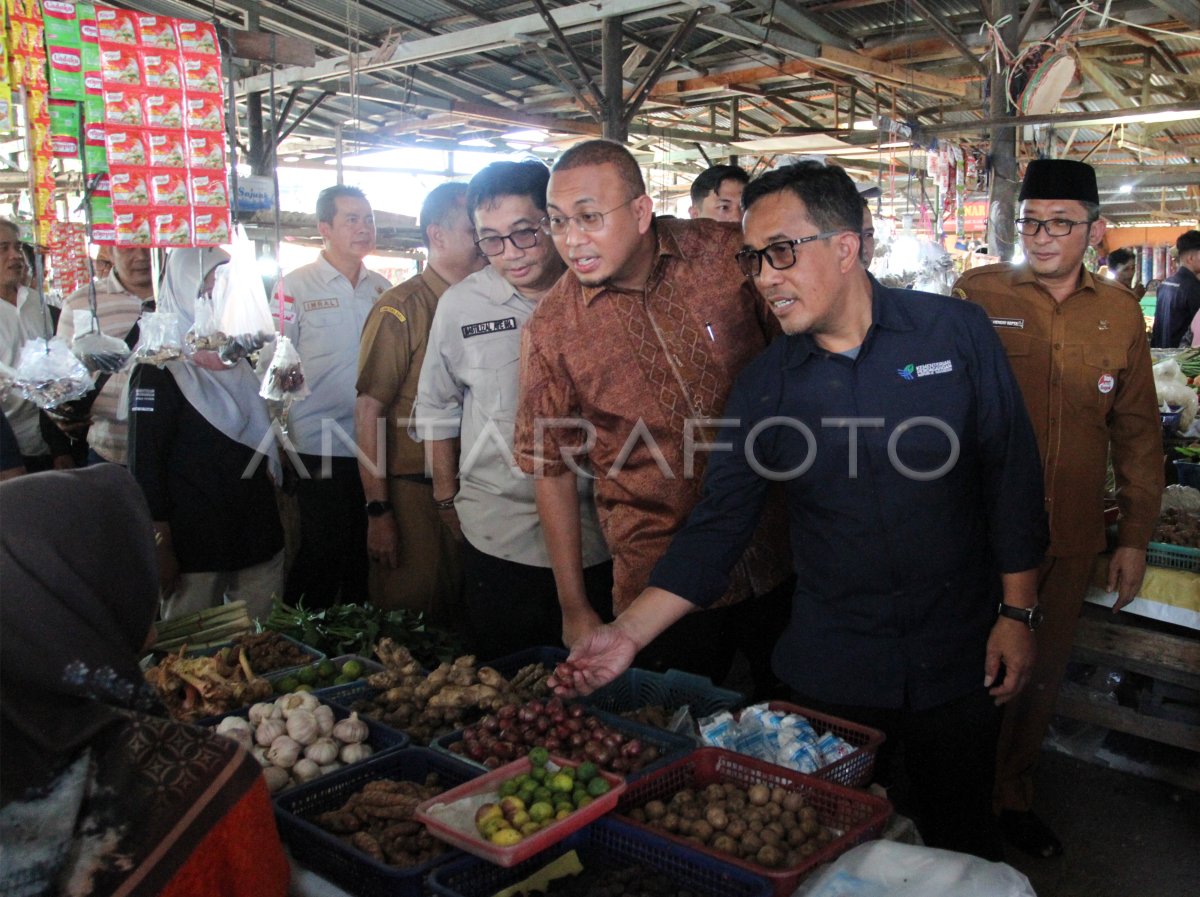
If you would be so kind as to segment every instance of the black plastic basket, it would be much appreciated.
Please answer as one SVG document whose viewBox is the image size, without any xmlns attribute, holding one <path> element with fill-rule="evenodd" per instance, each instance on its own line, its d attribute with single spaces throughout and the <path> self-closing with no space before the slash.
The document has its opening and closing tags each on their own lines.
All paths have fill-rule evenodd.
<svg viewBox="0 0 1200 897">
<path fill-rule="evenodd" d="M 446 791 L 478 776 L 478 770 L 458 760 L 424 748 L 411 748 L 390 753 L 347 768 L 278 796 L 274 802 L 280 834 L 297 863 L 321 875 L 358 897 L 419 897 L 426 893 L 425 880 L 430 870 L 464 854 L 451 848 L 428 862 L 402 870 L 379 862 L 308 821 L 309 817 L 338 808 L 367 782 L 387 778 L 423 782 L 429 773 L 437 773 Z"/>
<path fill-rule="evenodd" d="M 649 706 L 661 706 L 670 713 L 683 706 L 688 705 L 693 717 L 698 718 L 740 706 L 745 699 L 742 693 L 714 686 L 708 678 L 677 670 L 661 673 L 635 668 L 631 668 L 607 685 L 582 699 L 585 704 L 608 712 L 623 713 Z"/>
</svg>

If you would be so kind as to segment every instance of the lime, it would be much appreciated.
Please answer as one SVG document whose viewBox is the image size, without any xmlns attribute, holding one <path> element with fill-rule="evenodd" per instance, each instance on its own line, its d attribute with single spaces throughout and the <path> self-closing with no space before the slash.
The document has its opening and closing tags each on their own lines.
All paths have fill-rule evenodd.
<svg viewBox="0 0 1200 897">
<path fill-rule="evenodd" d="M 611 787 L 608 781 L 603 776 L 596 776 L 588 782 L 587 790 L 589 795 L 593 797 L 598 797 L 607 793 Z"/>
<path fill-rule="evenodd" d="M 312 684 L 303 683 L 299 683 L 293 691 L 296 692 L 311 692 L 314 690 Z"/>
<path fill-rule="evenodd" d="M 316 668 L 317 675 L 320 679 L 325 680 L 331 679 L 338 675 L 338 671 L 336 666 L 332 661 L 324 660 L 319 663 Z"/>
<path fill-rule="evenodd" d="M 529 752 L 528 757 L 532 767 L 537 768 L 545 766 L 549 759 L 548 751 L 543 747 L 535 747 Z"/>
<path fill-rule="evenodd" d="M 547 770 L 541 766 L 533 766 L 528 774 L 530 779 L 536 782 L 543 782 L 547 777 Z"/>
<path fill-rule="evenodd" d="M 513 846 L 522 840 L 522 834 L 509 826 L 496 831 L 491 835 L 489 840 L 495 845 L 503 847 Z"/>
<path fill-rule="evenodd" d="M 292 693 L 301 683 L 295 676 L 289 675 L 278 680 L 275 685 L 276 691 L 280 693 Z"/>
<path fill-rule="evenodd" d="M 575 785 L 574 780 L 563 772 L 559 772 L 550 779 L 548 784 L 551 790 L 558 792 L 568 793 L 572 791 Z"/>
<path fill-rule="evenodd" d="M 345 685 L 350 683 L 356 681 L 356 680 L 343 674 L 336 677 L 333 681 L 332 685 Z"/>
<path fill-rule="evenodd" d="M 510 779 L 503 782 L 499 787 L 498 792 L 501 797 L 517 794 L 519 787 L 515 779 Z"/>
<path fill-rule="evenodd" d="M 351 680 L 356 679 L 362 676 L 364 671 L 362 663 L 357 660 L 349 660 L 341 667 L 341 675 L 349 677 Z"/>
<path fill-rule="evenodd" d="M 575 789 L 571 796 L 571 800 L 576 807 L 580 806 L 580 802 L 588 797 L 588 794 L 586 788 L 582 787 Z"/>
<path fill-rule="evenodd" d="M 300 683 L 308 685 L 312 685 L 316 683 L 318 678 L 318 671 L 316 667 L 312 666 L 306 666 L 297 671 L 296 676 Z"/>
<path fill-rule="evenodd" d="M 581 782 L 588 782 L 596 776 L 598 771 L 594 762 L 586 761 L 579 765 L 576 771 L 576 779 Z"/>
<path fill-rule="evenodd" d="M 565 810 L 568 813 L 572 812 L 575 808 L 572 802 L 568 800 L 559 798 L 561 799 L 556 800 L 554 806 L 556 813 L 560 813 Z"/>
<path fill-rule="evenodd" d="M 588 795 L 584 795 L 580 800 L 576 802 L 576 809 L 582 809 L 590 804 L 594 801 L 594 797 Z"/>
<path fill-rule="evenodd" d="M 555 811 L 552 805 L 548 801 L 538 800 L 531 805 L 528 810 L 530 818 L 533 822 L 540 823 L 549 819 L 553 816 Z"/>
<path fill-rule="evenodd" d="M 534 799 L 538 801 L 553 801 L 553 793 L 550 788 L 540 787 L 534 791 Z"/>
<path fill-rule="evenodd" d="M 568 808 L 564 807 L 557 810 L 554 819 L 558 821 L 566 818 L 573 812 L 573 808 Z"/>
</svg>

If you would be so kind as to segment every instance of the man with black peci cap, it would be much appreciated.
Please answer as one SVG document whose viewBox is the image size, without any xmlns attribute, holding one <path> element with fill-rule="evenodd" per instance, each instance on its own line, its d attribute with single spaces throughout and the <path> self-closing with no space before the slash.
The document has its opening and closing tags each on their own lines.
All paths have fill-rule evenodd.
<svg viewBox="0 0 1200 897">
<path fill-rule="evenodd" d="M 1156 309 L 1151 341 L 1152 347 L 1173 348 L 1196 345 L 1200 331 L 1197 327 L 1196 315 L 1200 313 L 1200 280 L 1197 276 L 1200 271 L 1200 231 L 1190 229 L 1175 240 L 1179 268 L 1159 285 L 1156 294 Z M 1192 339 L 1185 338 L 1190 331 Z"/>
<path fill-rule="evenodd" d="M 1081 265 L 1086 248 L 1099 242 L 1104 233 L 1094 169 L 1080 161 L 1043 159 L 1030 162 L 1019 195 L 1021 206 L 1016 223 L 1026 259 L 1020 266 L 1007 263 L 974 268 L 957 281 L 954 294 L 984 306 L 1004 345 L 1034 426 L 1043 463 L 1051 542 L 1039 574 L 1040 625 L 1037 631 L 1037 659 L 1028 688 L 1007 705 L 999 746 L 995 804 L 1007 840 L 1031 855 L 1049 857 L 1062 852 L 1060 840 L 1033 812 L 1033 771 L 1057 698 L 1081 607 L 1098 555 L 1106 546 L 1102 504 L 1110 451 L 1120 512 L 1116 545 L 1107 569 L 1107 591 L 1118 592 L 1114 613 L 1136 597 L 1145 572 L 1146 548 L 1158 515 L 1163 484 L 1161 434 L 1142 311 L 1124 287 L 1093 275 Z"/>
</svg>

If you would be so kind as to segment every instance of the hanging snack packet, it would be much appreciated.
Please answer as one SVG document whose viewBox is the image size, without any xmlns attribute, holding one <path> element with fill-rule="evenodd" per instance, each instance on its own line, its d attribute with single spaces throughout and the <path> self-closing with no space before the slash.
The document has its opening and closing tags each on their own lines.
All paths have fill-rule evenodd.
<svg viewBox="0 0 1200 897">
<path fill-rule="evenodd" d="M 261 278 L 258 273 L 253 244 L 246 236 L 244 229 L 239 228 L 229 249 L 231 261 L 217 269 L 213 290 L 214 305 L 217 309 L 218 329 L 228 336 L 220 350 L 222 360 L 231 364 L 258 351 L 266 342 L 274 337 L 274 328 Z"/>
<path fill-rule="evenodd" d="M 63 340 L 56 337 L 48 340 L 40 338 L 29 339 L 22 348 L 12 387 L 18 395 L 44 409 L 53 408 L 62 403 L 83 398 L 93 389 L 93 380 L 88 371 Z"/>
<path fill-rule="evenodd" d="M 286 399 L 298 400 L 309 396 L 310 390 L 305 380 L 301 360 L 298 352 L 288 337 L 281 334 L 277 339 L 276 349 L 262 382 L 259 394 L 265 399 L 279 401 Z"/>
<path fill-rule="evenodd" d="M 185 335 L 184 339 L 189 350 L 194 352 L 219 350 L 226 340 L 225 334 L 221 333 L 217 328 L 214 304 L 211 296 L 201 296 L 196 298 L 194 308 L 195 318 L 192 326 Z"/>
<path fill-rule="evenodd" d="M 140 339 L 134 354 L 134 360 L 139 363 L 153 364 L 161 367 L 164 363 L 183 357 L 183 341 L 180 334 L 180 323 L 178 315 L 171 311 L 156 311 L 142 315 L 140 322 Z"/>
<path fill-rule="evenodd" d="M 115 373 L 123 367 L 130 355 L 130 349 L 124 340 L 104 334 L 100 329 L 93 312 L 88 308 L 74 311 L 75 335 L 70 347 L 71 351 L 88 371 Z"/>
</svg>

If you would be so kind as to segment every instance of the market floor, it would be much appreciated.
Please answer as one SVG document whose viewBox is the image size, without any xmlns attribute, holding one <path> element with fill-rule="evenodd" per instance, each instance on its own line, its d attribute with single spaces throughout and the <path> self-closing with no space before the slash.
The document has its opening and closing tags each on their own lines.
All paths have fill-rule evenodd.
<svg viewBox="0 0 1200 897">
<path fill-rule="evenodd" d="M 1196 892 L 1200 876 L 1200 792 L 1089 763 L 1060 753 L 1045 751 L 1035 779 L 1038 812 L 1065 843 L 1064 856 L 1048 860 L 1036 860 L 1009 848 L 1009 862 L 1028 877 L 1039 897 L 1169 897 Z"/>
</svg>

